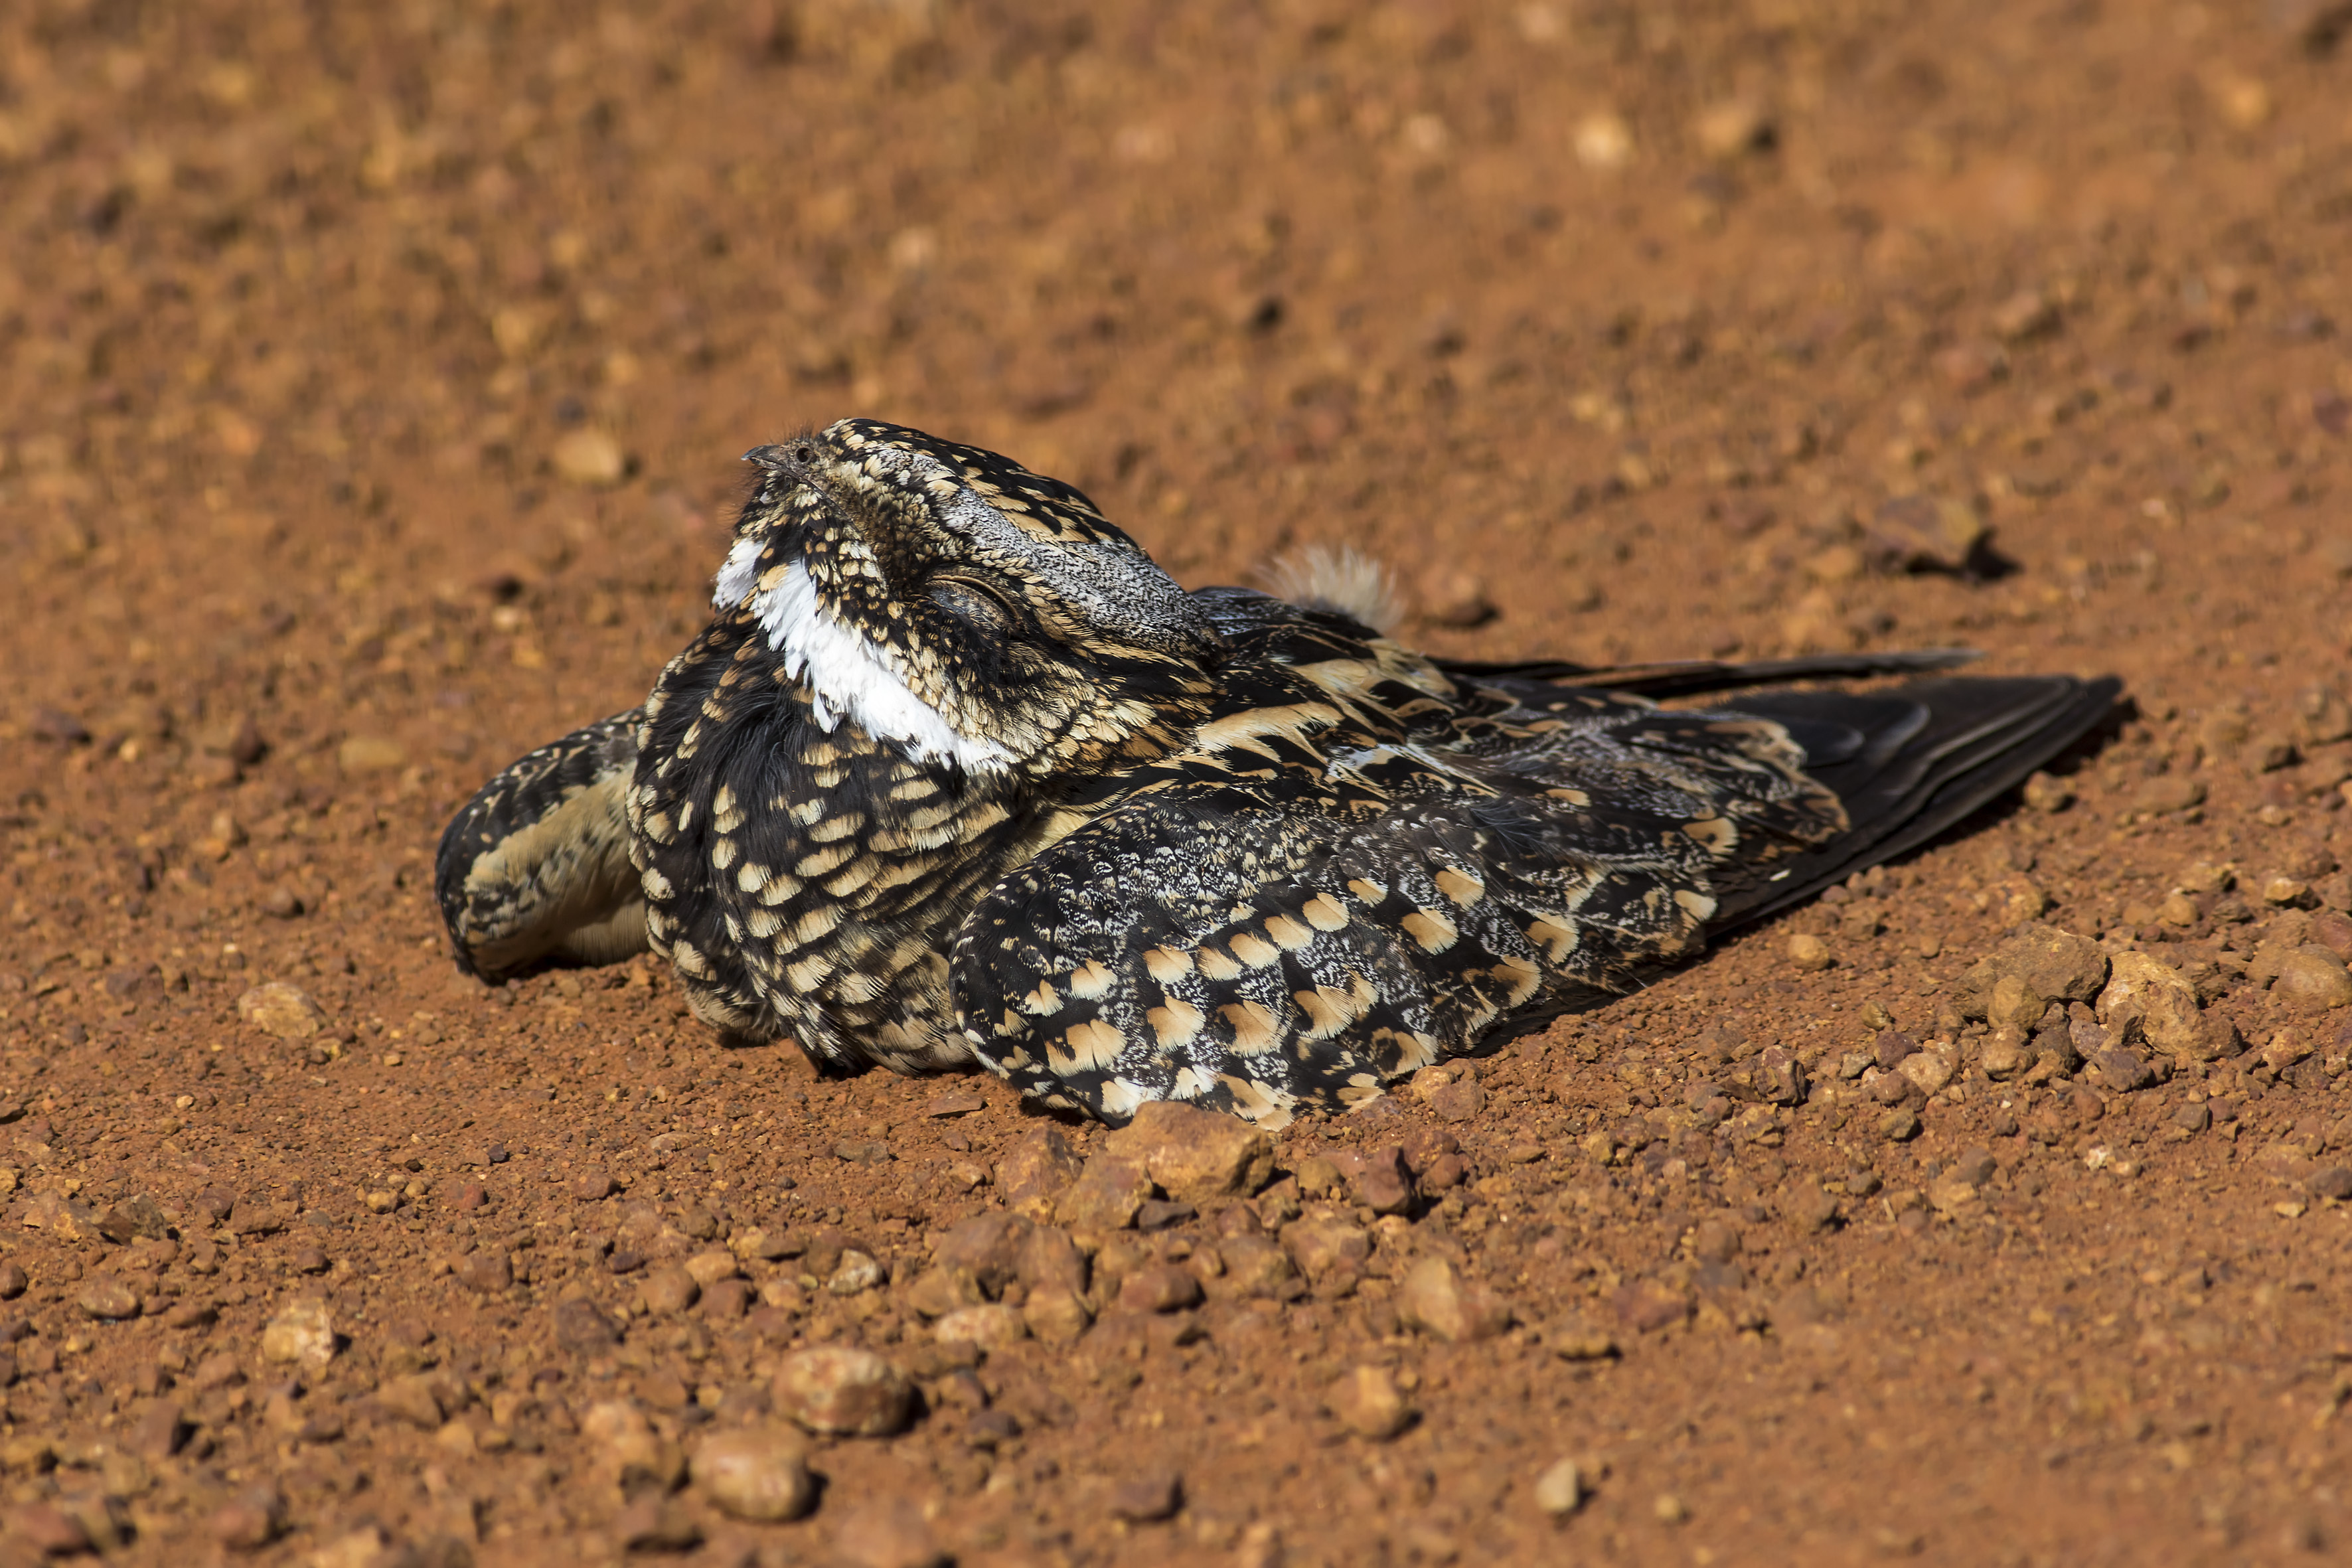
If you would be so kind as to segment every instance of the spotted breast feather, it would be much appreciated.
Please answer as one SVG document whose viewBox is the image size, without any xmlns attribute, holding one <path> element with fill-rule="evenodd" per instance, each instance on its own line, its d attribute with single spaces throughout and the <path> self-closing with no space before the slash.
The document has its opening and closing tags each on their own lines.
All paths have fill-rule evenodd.
<svg viewBox="0 0 2352 1568">
<path fill-rule="evenodd" d="M 1948 676 L 1952 653 L 1595 670 L 1558 663 L 1463 666 L 1420 656 L 1318 596 L 1181 589 L 1080 493 L 989 452 L 855 419 L 751 455 L 761 474 L 716 584 L 712 623 L 663 673 L 644 707 L 522 761 L 478 795 L 444 840 L 444 908 L 463 963 L 489 973 L 544 957 L 596 962 L 612 954 L 572 933 L 629 927 L 672 963 L 696 1012 L 732 1040 L 793 1039 L 826 1064 L 919 1070 L 979 1062 L 1045 1102 L 1120 1121 L 1150 1099 L 1194 1100 L 1274 1122 L 1303 1105 L 1358 1104 L 1399 1075 L 1564 1011 L 1600 1005 L 1729 931 L 1948 829 L 2092 729 L 2114 704 L 2113 680 Z M 609 826 L 619 815 L 635 884 L 615 889 Z M 1784 683 L 1841 676 L 1906 678 L 1863 690 Z M 624 773 L 611 757 L 622 728 L 635 752 Z"/>
</svg>

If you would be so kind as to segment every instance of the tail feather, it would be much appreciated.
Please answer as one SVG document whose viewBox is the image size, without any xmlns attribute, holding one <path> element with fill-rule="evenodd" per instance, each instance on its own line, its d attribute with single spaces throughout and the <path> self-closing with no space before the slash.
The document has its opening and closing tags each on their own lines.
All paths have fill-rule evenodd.
<svg viewBox="0 0 2352 1568">
<path fill-rule="evenodd" d="M 1850 829 L 1819 850 L 1792 860 L 1771 881 L 1727 899 L 1718 916 L 1717 931 L 1752 921 L 1810 897 L 1835 881 L 1916 849 L 2019 784 L 2095 727 L 2112 710 L 2121 688 L 2114 678 L 1931 678 L 1876 691 L 1783 690 L 1746 693 L 1713 706 L 1769 719 L 1782 724 L 1807 753 L 1806 772 L 1835 791 L 1847 811 Z"/>
<path fill-rule="evenodd" d="M 1853 679 L 1926 672 L 1957 668 L 1982 657 L 1973 649 L 1951 648 L 1876 653 L 1822 655 L 1737 663 L 1705 660 L 1675 661 L 1596 668 L 1559 660 L 1505 662 L 1435 660 L 1446 675 L 1475 683 L 1508 686 L 1519 682 L 1575 686 L 1664 700 L 1800 679 Z"/>
</svg>

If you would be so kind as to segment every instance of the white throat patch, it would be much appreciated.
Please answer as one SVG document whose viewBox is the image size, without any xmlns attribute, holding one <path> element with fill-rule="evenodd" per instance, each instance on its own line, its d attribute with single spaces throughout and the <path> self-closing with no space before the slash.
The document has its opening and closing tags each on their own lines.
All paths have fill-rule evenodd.
<svg viewBox="0 0 2352 1568">
<path fill-rule="evenodd" d="M 867 639 L 824 607 L 803 565 L 794 561 L 775 585 L 757 595 L 751 605 L 772 648 L 784 656 L 786 675 L 809 688 L 815 722 L 828 732 L 845 717 L 875 738 L 899 743 L 910 760 L 919 763 L 952 763 L 970 773 L 1000 772 L 1011 763 L 1011 754 L 990 740 L 965 736 L 916 693 L 886 663 Z M 755 584 L 762 541 L 746 538 L 736 544 L 714 584 L 714 605 L 722 609 L 740 604 Z"/>
</svg>

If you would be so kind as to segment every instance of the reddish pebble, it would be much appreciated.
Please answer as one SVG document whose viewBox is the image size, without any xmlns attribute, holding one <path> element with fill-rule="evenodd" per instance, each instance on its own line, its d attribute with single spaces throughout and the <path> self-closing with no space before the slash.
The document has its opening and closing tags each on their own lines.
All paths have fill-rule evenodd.
<svg viewBox="0 0 2352 1568">
<path fill-rule="evenodd" d="M 1198 1305 L 1203 1293 L 1199 1279 L 1189 1270 L 1171 1265 L 1161 1265 L 1140 1269 L 1122 1283 L 1118 1298 L 1120 1307 L 1126 1310 L 1156 1313 L 1174 1311 Z"/>
<path fill-rule="evenodd" d="M 211 1517 L 210 1527 L 214 1538 L 226 1547 L 238 1551 L 254 1551 L 271 1543 L 282 1528 L 283 1504 L 276 1493 L 266 1489 L 255 1489 L 219 1507 Z"/>
<path fill-rule="evenodd" d="M 469 1254 L 460 1261 L 457 1272 L 461 1281 L 473 1289 L 486 1294 L 503 1291 L 513 1283 L 510 1263 L 505 1252 L 493 1250 Z"/>
<path fill-rule="evenodd" d="M 44 1504 L 31 1504 L 8 1511 L 0 1535 L 26 1546 L 35 1556 L 67 1556 L 92 1550 L 92 1543 L 81 1524 L 61 1510 Z"/>
<path fill-rule="evenodd" d="M 616 1189 L 616 1184 L 609 1174 L 600 1171 L 585 1173 L 574 1178 L 571 1190 L 574 1198 L 583 1202 L 599 1201 L 610 1196 Z"/>
</svg>

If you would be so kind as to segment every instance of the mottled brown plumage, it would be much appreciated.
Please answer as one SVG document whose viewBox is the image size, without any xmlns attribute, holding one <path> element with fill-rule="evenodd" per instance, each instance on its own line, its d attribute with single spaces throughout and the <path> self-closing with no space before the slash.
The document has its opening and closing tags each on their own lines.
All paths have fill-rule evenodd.
<svg viewBox="0 0 2352 1568">
<path fill-rule="evenodd" d="M 712 623 L 665 669 L 644 707 L 519 763 L 453 822 L 440 861 L 445 907 L 464 963 L 491 972 L 541 954 L 596 958 L 555 931 L 612 855 L 569 835 L 625 812 L 648 942 L 673 963 L 698 1016 L 738 1040 L 792 1037 L 824 1062 L 915 1070 L 980 1061 L 1045 1101 L 1122 1119 L 1148 1099 L 1192 1099 L 1276 1121 L 1304 1101 L 1341 1106 L 1493 1032 L 1618 994 L 1721 931 L 1911 846 L 2014 783 L 2107 710 L 2112 682 L 1932 678 L 1884 692 L 1752 691 L 1701 710 L 1661 709 L 1648 694 L 1719 690 L 1765 679 L 1937 667 L 1951 656 L 1626 670 L 1609 690 L 1575 666 L 1446 666 L 1384 638 L 1339 608 L 1227 588 L 1185 594 L 1076 490 L 991 454 L 875 422 L 848 421 L 750 456 L 761 473 L 716 586 Z M 636 749 L 626 777 L 609 759 L 626 729 Z"/>
</svg>

